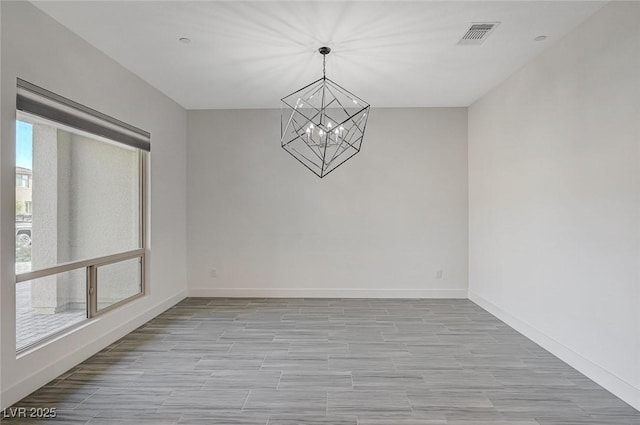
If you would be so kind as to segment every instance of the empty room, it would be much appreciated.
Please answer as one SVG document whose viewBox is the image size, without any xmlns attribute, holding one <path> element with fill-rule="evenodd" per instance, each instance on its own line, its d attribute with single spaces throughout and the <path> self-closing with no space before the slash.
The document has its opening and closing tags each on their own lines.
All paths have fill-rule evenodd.
<svg viewBox="0 0 640 425">
<path fill-rule="evenodd" d="M 7 424 L 142 425 L 640 425 L 640 1 L 29 1 L 0 1 L 0 421 Z"/>
</svg>

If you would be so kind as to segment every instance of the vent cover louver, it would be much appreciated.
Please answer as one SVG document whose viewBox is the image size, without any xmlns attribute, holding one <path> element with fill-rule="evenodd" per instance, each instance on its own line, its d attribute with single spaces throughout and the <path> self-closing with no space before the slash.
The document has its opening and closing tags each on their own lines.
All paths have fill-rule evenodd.
<svg viewBox="0 0 640 425">
<path fill-rule="evenodd" d="M 490 22 L 486 23 L 473 23 L 457 44 L 464 45 L 478 45 L 483 43 L 493 31 L 497 26 L 500 22 Z"/>
</svg>

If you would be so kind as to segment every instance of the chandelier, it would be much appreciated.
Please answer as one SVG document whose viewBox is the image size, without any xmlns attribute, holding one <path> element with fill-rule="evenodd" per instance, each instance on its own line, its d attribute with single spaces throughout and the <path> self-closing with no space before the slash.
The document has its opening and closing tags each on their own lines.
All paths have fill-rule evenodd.
<svg viewBox="0 0 640 425">
<path fill-rule="evenodd" d="M 370 105 L 326 77 L 326 56 L 332 50 L 328 47 L 321 47 L 318 52 L 323 55 L 323 77 L 281 99 L 281 146 L 296 159 L 321 178 L 328 174 L 360 151 L 368 116 Z"/>
</svg>

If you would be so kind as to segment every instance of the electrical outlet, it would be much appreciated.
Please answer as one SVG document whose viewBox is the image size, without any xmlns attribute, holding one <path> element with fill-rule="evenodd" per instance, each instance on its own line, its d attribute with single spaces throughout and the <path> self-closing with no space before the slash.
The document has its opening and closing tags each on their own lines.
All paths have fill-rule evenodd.
<svg viewBox="0 0 640 425">
<path fill-rule="evenodd" d="M 211 268 L 213 269 L 210 269 L 210 277 L 212 278 L 216 278 L 217 276 L 217 270 L 215 268 Z"/>
<path fill-rule="evenodd" d="M 436 279 L 442 279 L 443 277 L 443 270 L 437 270 L 435 275 Z"/>
</svg>

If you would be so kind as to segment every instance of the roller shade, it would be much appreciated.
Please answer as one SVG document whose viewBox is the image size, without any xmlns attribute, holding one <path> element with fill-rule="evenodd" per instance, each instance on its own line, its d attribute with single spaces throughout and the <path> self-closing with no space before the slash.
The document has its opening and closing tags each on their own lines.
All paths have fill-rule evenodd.
<svg viewBox="0 0 640 425">
<path fill-rule="evenodd" d="M 102 113 L 63 97 L 19 78 L 17 84 L 17 90 L 16 109 L 31 114 L 81 130 L 98 135 L 134 148 L 150 151 L 150 133 L 135 127 Z"/>
</svg>

